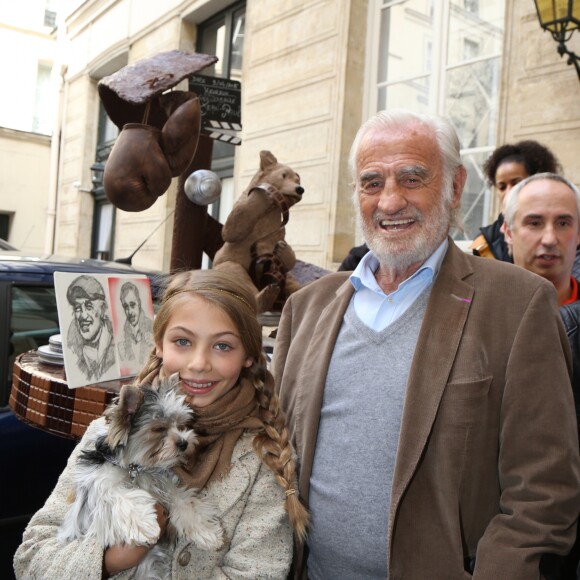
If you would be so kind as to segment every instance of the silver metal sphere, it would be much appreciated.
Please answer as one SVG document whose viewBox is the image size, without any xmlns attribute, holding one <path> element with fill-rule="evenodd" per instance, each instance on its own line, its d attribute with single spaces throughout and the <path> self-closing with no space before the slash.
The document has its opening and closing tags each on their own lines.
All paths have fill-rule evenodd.
<svg viewBox="0 0 580 580">
<path fill-rule="evenodd" d="M 190 201 L 198 205 L 208 205 L 216 201 L 220 196 L 222 188 L 220 178 L 212 171 L 204 169 L 200 169 L 189 175 L 184 184 L 184 190 L 186 195 Z"/>
</svg>

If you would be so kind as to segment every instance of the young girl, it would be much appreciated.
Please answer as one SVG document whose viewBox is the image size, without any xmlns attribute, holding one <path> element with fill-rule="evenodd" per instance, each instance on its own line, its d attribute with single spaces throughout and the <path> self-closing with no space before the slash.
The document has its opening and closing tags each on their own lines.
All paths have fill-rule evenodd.
<svg viewBox="0 0 580 580">
<path fill-rule="evenodd" d="M 175 275 L 169 283 L 153 327 L 155 346 L 145 367 L 135 380 L 137 384 L 155 384 L 161 379 L 179 372 L 180 387 L 195 412 L 194 428 L 199 435 L 200 449 L 195 464 L 178 470 L 182 483 L 202 490 L 202 495 L 217 504 L 224 533 L 223 547 L 217 551 L 205 551 L 179 540 L 172 561 L 172 578 L 286 578 L 290 567 L 292 551 L 292 527 L 300 539 L 305 535 L 308 514 L 296 495 L 296 468 L 283 414 L 279 409 L 272 376 L 267 369 L 254 298 L 225 274 L 210 270 L 196 270 Z M 64 545 L 57 540 L 56 534 L 69 505 L 67 499 L 71 484 L 71 468 L 89 437 L 90 427 L 73 454 L 55 489 L 44 506 L 31 520 L 15 555 L 14 565 L 17 578 L 99 579 L 120 573 L 117 578 L 130 578 L 133 569 L 147 553 L 149 546 L 111 546 L 104 551 L 88 539 L 76 540 Z M 165 516 L 159 508 L 159 524 L 164 530 Z"/>
</svg>

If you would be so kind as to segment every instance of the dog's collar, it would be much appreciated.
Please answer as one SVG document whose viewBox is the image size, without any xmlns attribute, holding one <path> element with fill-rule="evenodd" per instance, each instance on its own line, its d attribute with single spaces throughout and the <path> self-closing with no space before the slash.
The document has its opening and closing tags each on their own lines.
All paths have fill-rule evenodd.
<svg viewBox="0 0 580 580">
<path fill-rule="evenodd" d="M 122 469 L 126 469 L 129 473 L 130 481 L 133 482 L 139 473 L 141 473 L 145 468 L 141 465 L 134 463 L 130 464 L 126 467 L 120 464 L 118 460 L 112 456 L 105 455 L 105 460 L 114 465 Z"/>
<path fill-rule="evenodd" d="M 144 469 L 143 466 L 142 466 L 138 464 L 132 463 L 128 465 L 129 476 L 131 481 L 133 482 L 137 475 Z"/>
</svg>

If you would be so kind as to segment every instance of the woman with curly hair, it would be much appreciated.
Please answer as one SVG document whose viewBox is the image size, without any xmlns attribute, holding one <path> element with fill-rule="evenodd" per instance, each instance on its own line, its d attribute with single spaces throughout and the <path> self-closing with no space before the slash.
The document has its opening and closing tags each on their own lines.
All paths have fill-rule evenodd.
<svg viewBox="0 0 580 580">
<path fill-rule="evenodd" d="M 561 165 L 551 151 L 545 146 L 534 140 L 524 140 L 514 144 L 505 144 L 496 149 L 486 161 L 483 168 L 488 184 L 497 190 L 501 206 L 506 195 L 512 187 L 530 175 L 546 172 L 561 173 Z M 480 228 L 481 234 L 475 239 L 470 247 L 475 255 L 502 260 L 502 261 L 513 262 L 504 238 L 503 229 L 503 216 L 501 212 L 497 219 L 490 225 Z"/>
</svg>

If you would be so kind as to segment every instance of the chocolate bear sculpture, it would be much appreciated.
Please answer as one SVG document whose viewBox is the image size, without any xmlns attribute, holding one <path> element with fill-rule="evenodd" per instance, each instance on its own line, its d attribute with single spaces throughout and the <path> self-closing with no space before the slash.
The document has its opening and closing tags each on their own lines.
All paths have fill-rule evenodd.
<svg viewBox="0 0 580 580">
<path fill-rule="evenodd" d="M 215 269 L 232 273 L 253 292 L 257 299 L 259 312 L 263 312 L 281 309 L 287 296 L 299 288 L 300 284 L 289 273 L 296 263 L 296 257 L 291 247 L 285 240 L 285 226 L 288 221 L 290 208 L 301 200 L 304 190 L 300 183 L 300 176 L 288 166 L 279 163 L 274 155 L 268 151 L 260 151 L 260 168 L 251 181 L 248 187 L 237 200 L 222 229 L 224 244 L 216 254 L 213 263 Z"/>
</svg>

